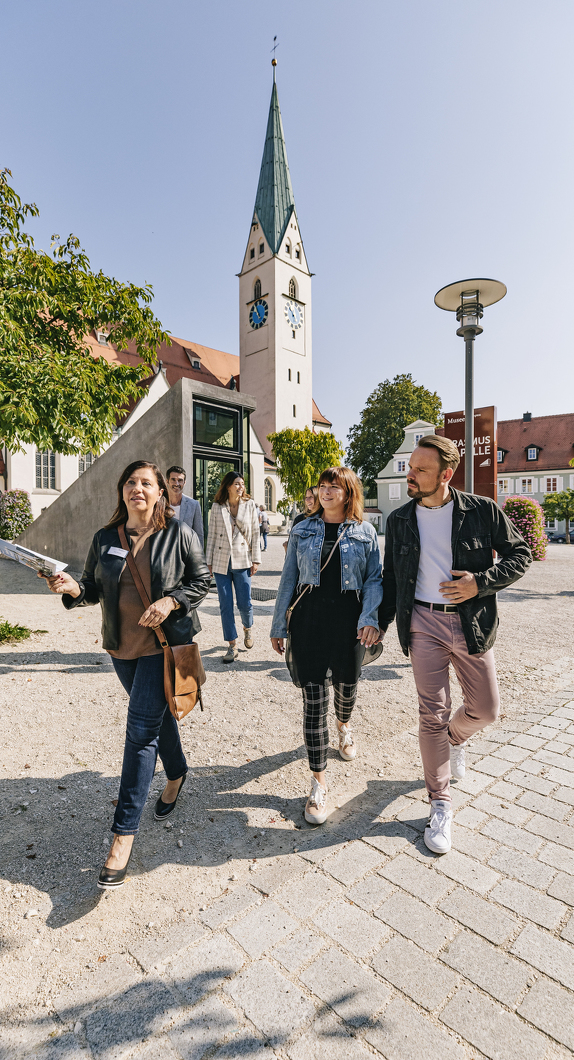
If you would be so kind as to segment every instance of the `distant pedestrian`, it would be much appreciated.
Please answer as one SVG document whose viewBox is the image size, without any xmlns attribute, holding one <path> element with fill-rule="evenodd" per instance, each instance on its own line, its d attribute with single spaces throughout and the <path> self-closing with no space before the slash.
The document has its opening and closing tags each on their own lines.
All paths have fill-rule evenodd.
<svg viewBox="0 0 574 1060">
<path fill-rule="evenodd" d="M 260 536 L 263 541 L 263 546 L 262 551 L 267 550 L 267 536 L 269 529 L 269 521 L 263 505 L 259 506 L 259 522 Z"/>
<path fill-rule="evenodd" d="M 309 487 L 306 492 L 304 500 L 304 511 L 298 514 L 293 520 L 291 530 L 304 519 L 308 518 L 316 502 L 318 494 L 317 487 Z M 283 546 L 286 553 L 287 551 L 288 541 L 284 541 Z"/>
<path fill-rule="evenodd" d="M 166 473 L 166 478 L 169 496 L 169 503 L 174 513 L 174 517 L 186 523 L 196 532 L 203 548 L 204 540 L 204 528 L 201 508 L 199 502 L 191 497 L 182 493 L 186 480 L 186 472 L 181 466 L 172 465 Z"/>
<path fill-rule="evenodd" d="M 356 757 L 356 745 L 349 726 L 365 649 L 379 641 L 378 610 L 382 597 L 381 562 L 376 532 L 370 522 L 363 520 L 363 499 L 361 485 L 355 473 L 347 467 L 335 467 L 323 471 L 318 484 L 318 498 L 310 515 L 293 527 L 277 597 L 271 631 L 272 646 L 281 655 L 285 650 L 285 639 L 288 635 L 286 658 L 293 682 L 302 689 L 304 708 L 304 735 L 312 778 L 311 792 L 305 806 L 305 819 L 311 824 L 323 824 L 327 817 L 327 792 L 325 775 L 329 737 L 327 723 L 329 684 L 333 683 L 340 755 L 346 762 Z"/>
<path fill-rule="evenodd" d="M 156 464 L 136 460 L 125 469 L 117 485 L 118 503 L 110 522 L 95 534 L 79 584 L 65 571 L 48 579 L 50 590 L 61 595 L 66 609 L 101 603 L 103 646 L 109 653 L 116 673 L 129 697 L 124 753 L 119 793 L 112 828 L 115 837 L 98 881 L 98 887 L 106 889 L 122 886 L 159 754 L 168 780 L 155 806 L 155 820 L 164 820 L 173 813 L 187 774 L 187 763 L 182 749 L 177 722 L 167 706 L 164 690 L 164 654 L 154 630 L 161 625 L 169 645 L 186 644 L 201 627 L 195 610 L 208 591 L 210 577 L 197 535 L 188 525 L 174 518 L 167 500 L 167 484 Z M 153 604 L 144 612 L 139 592 L 126 560 L 118 531 L 123 527 L 139 574 Z"/>
<path fill-rule="evenodd" d="M 498 717 L 499 697 L 493 649 L 498 624 L 496 593 L 521 578 L 532 561 L 529 548 L 496 503 L 487 498 L 457 491 L 449 484 L 460 460 L 456 444 L 443 437 L 428 435 L 420 439 L 409 462 L 406 487 L 410 500 L 387 518 L 383 575 L 383 600 L 379 613 L 379 625 L 384 632 L 396 615 L 398 636 L 405 655 L 410 655 L 419 701 L 419 742 L 430 806 L 430 820 L 423 837 L 428 849 L 441 854 L 451 849 L 451 810 L 450 778 L 463 779 L 465 772 L 465 746 L 468 739 Z M 451 718 L 449 668 L 451 662 L 465 697 L 462 705 Z M 493 549 L 498 553 L 499 562 L 493 563 Z"/>
<path fill-rule="evenodd" d="M 244 480 L 238 472 L 230 471 L 225 475 L 215 496 L 210 515 L 206 551 L 206 557 L 210 572 L 214 574 L 218 593 L 224 638 L 229 644 L 228 650 L 221 660 L 225 663 L 232 663 L 238 658 L 237 633 L 234 616 L 233 588 L 243 624 L 245 648 L 253 648 L 253 611 L 251 597 L 251 576 L 255 574 L 261 561 L 258 511 L 254 501 L 247 494 Z"/>
</svg>

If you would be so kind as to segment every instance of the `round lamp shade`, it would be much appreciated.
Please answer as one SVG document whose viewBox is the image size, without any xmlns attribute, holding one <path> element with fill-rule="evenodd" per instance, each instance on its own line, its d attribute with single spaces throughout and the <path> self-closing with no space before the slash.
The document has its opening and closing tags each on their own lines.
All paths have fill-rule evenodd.
<svg viewBox="0 0 574 1060">
<path fill-rule="evenodd" d="M 475 278 L 455 282 L 439 290 L 433 300 L 439 308 L 449 311 L 456 311 L 460 306 L 462 292 L 479 291 L 479 303 L 484 307 L 495 303 L 503 298 L 507 292 L 506 286 L 502 283 L 493 279 Z"/>
</svg>

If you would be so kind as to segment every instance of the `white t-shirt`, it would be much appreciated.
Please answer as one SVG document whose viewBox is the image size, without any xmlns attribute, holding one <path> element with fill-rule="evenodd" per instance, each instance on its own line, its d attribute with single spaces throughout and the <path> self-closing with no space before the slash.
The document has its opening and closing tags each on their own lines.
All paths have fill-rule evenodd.
<svg viewBox="0 0 574 1060">
<path fill-rule="evenodd" d="M 171 506 L 174 513 L 174 517 L 178 519 L 180 518 L 180 516 L 181 502 L 180 504 L 176 506 L 172 505 Z"/>
<path fill-rule="evenodd" d="M 446 603 L 439 590 L 439 582 L 452 581 L 452 553 L 451 540 L 452 532 L 453 500 L 443 506 L 432 508 L 425 507 L 420 504 L 415 505 L 420 541 L 420 559 L 414 599 L 432 603 Z"/>
</svg>

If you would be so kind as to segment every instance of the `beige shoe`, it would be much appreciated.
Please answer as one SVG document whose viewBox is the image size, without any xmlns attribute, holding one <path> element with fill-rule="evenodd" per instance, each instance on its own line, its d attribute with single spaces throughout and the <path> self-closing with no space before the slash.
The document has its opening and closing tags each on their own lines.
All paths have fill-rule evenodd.
<svg viewBox="0 0 574 1060">
<path fill-rule="evenodd" d="M 244 628 L 244 646 L 248 649 L 252 648 L 253 646 L 252 628 Z"/>
<path fill-rule="evenodd" d="M 339 753 L 342 759 L 346 761 L 352 761 L 356 756 L 357 751 L 353 736 L 345 724 L 339 730 Z"/>
<path fill-rule="evenodd" d="M 311 792 L 305 806 L 304 815 L 307 822 L 311 824 L 318 825 L 322 824 L 327 820 L 326 799 L 326 791 L 313 776 Z"/>
<path fill-rule="evenodd" d="M 222 662 L 227 664 L 232 663 L 238 658 L 238 649 L 234 646 L 230 645 L 226 653 L 222 658 Z"/>
</svg>

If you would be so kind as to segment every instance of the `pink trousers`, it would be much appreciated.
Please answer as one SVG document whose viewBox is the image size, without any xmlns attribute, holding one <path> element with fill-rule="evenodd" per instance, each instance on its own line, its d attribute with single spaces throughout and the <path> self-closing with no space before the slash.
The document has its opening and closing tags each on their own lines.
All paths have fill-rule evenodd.
<svg viewBox="0 0 574 1060">
<path fill-rule="evenodd" d="M 493 649 L 478 655 L 469 655 L 458 614 L 434 611 L 415 605 L 412 616 L 409 649 L 419 701 L 419 740 L 426 786 L 430 799 L 450 800 L 450 743 L 456 745 L 464 742 L 475 733 L 496 720 L 500 703 Z M 450 719 L 451 705 L 449 670 L 451 662 L 463 692 L 463 704 Z"/>
</svg>

